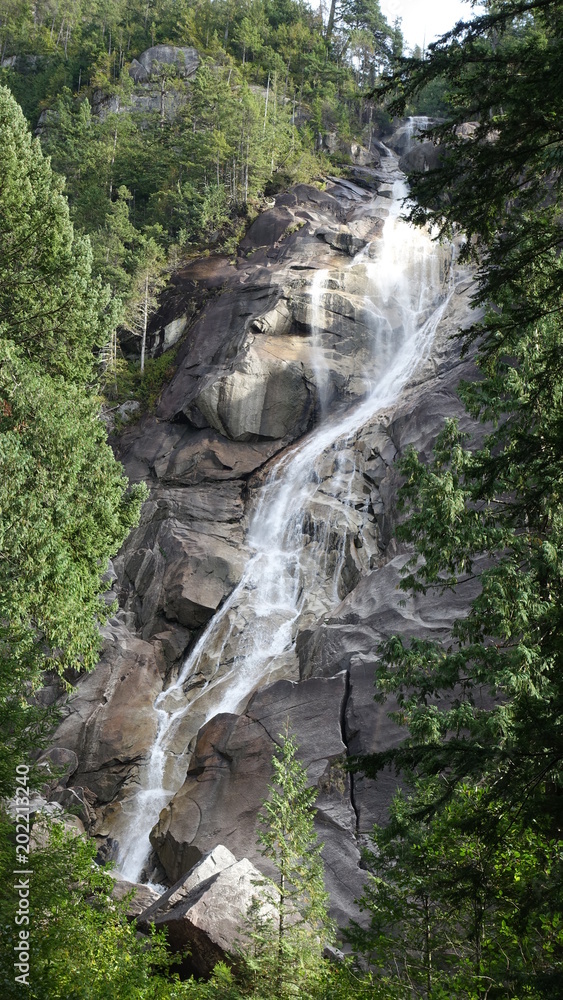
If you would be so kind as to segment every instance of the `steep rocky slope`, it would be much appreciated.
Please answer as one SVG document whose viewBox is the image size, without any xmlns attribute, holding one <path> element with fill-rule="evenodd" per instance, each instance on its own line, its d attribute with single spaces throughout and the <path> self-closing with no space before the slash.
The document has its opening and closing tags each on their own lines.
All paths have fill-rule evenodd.
<svg viewBox="0 0 563 1000">
<path fill-rule="evenodd" d="M 384 815 L 395 780 L 388 774 L 375 783 L 347 777 L 341 763 L 347 753 L 388 747 L 401 736 L 387 717 L 392 706 L 373 703 L 373 671 L 379 639 L 392 633 L 443 636 L 467 604 L 469 594 L 404 599 L 396 589 L 404 556 L 393 537 L 397 480 L 393 460 L 410 445 L 427 456 L 446 415 L 466 420 L 455 391 L 459 378 L 471 376 L 471 363 L 461 360 L 452 333 L 475 318 L 470 312 L 471 277 L 456 271 L 450 279 L 446 252 L 442 260 L 442 308 L 431 353 L 423 358 L 392 403 L 371 414 L 360 429 L 329 449 L 315 471 L 320 486 L 300 523 L 308 589 L 292 628 L 295 642 L 271 656 L 260 680 L 243 688 L 237 703 L 220 695 L 222 671 L 245 672 L 240 633 L 259 629 L 259 619 L 249 617 L 245 594 L 261 587 L 243 581 L 254 548 L 248 526 L 277 462 L 291 460 L 296 440 L 310 441 L 321 418 L 337 419 L 363 398 L 391 363 L 402 327 L 398 304 L 386 303 L 387 336 L 373 341 L 375 305 L 366 290 L 371 268 L 380 266 L 377 248 L 392 201 L 396 162 L 383 148 L 370 151 L 370 166 L 352 168 L 349 180 L 331 180 L 323 191 L 302 184 L 277 199 L 248 230 L 235 264 L 219 257 L 198 261 L 176 274 L 153 337 L 156 348 L 181 337 L 176 374 L 162 394 L 156 413 L 125 429 L 115 446 L 131 480 L 145 480 L 152 491 L 139 524 L 114 562 L 110 596 L 119 599 L 119 610 L 107 629 L 103 658 L 95 673 L 81 680 L 56 735 L 56 745 L 76 752 L 79 767 L 67 781 L 84 803 L 84 814 L 104 856 L 122 856 L 139 833 L 138 819 L 149 806 L 161 815 L 151 833 L 152 854 L 144 873 L 170 884 L 219 843 L 265 869 L 256 847 L 256 816 L 268 784 L 273 745 L 289 720 L 312 780 L 319 786 L 317 823 L 325 848 L 327 879 L 337 920 L 346 922 L 360 889 L 359 840 Z M 146 790 L 147 755 L 163 723 L 154 701 L 165 687 L 171 692 L 161 704 L 170 715 L 180 701 L 193 703 L 171 730 L 165 792 L 157 802 Z M 183 662 L 209 622 L 213 623 L 187 677 L 175 686 Z M 399 154 L 405 151 L 404 131 L 397 138 Z"/>
</svg>

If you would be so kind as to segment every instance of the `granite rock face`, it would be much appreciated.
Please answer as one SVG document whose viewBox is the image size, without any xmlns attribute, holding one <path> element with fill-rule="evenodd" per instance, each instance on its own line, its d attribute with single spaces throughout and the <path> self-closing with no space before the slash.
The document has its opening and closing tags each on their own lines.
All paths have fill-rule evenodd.
<svg viewBox="0 0 563 1000">
<path fill-rule="evenodd" d="M 125 780 L 131 768 L 146 753 L 146 748 L 155 737 L 157 727 L 152 705 L 157 694 L 161 689 L 164 671 L 164 660 L 159 643 L 145 642 L 129 632 L 120 622 L 107 629 L 104 653 L 96 670 L 82 679 L 67 708 L 67 715 L 57 730 L 57 745 L 75 752 L 79 762 L 72 778 L 72 787 L 86 787 L 100 804 L 111 802 Z"/>
<path fill-rule="evenodd" d="M 334 912 L 343 923 L 350 914 L 351 898 L 360 894 L 362 878 L 359 868 L 359 853 L 354 841 L 356 818 L 350 799 L 350 781 L 342 766 L 346 751 L 342 728 L 342 716 L 347 698 L 347 675 L 343 672 L 332 678 L 313 678 L 302 683 L 281 681 L 260 690 L 253 697 L 243 715 L 223 714 L 211 719 L 199 732 L 185 782 L 163 811 L 151 835 L 151 842 L 169 879 L 174 882 L 200 857 L 214 846 L 219 830 L 223 831 L 222 842 L 237 856 L 244 854 L 270 877 L 275 873 L 258 851 L 257 836 L 260 828 L 258 814 L 272 776 L 271 760 L 274 750 L 287 726 L 295 734 L 310 782 L 319 786 L 316 823 L 324 848 L 323 853 Z"/>
<path fill-rule="evenodd" d="M 92 96 L 92 109 L 95 115 L 103 120 L 110 114 L 122 114 L 135 113 L 141 116 L 158 113 L 162 119 L 173 120 L 188 98 L 185 91 L 185 81 L 189 82 L 195 75 L 201 60 L 197 50 L 191 47 L 181 47 L 169 45 L 156 45 L 146 50 L 136 59 L 131 60 L 129 75 L 133 83 L 132 89 L 126 96 L 110 93 L 101 89 L 94 90 Z M 37 129 L 38 134 L 49 129 L 53 112 L 48 109 L 40 117 Z"/>
<path fill-rule="evenodd" d="M 168 45 L 157 45 L 146 50 L 139 56 L 139 60 L 133 59 L 129 70 L 129 74 L 135 83 L 146 83 L 156 74 L 161 66 L 173 67 L 181 77 L 189 77 L 195 74 L 199 64 L 199 56 L 196 49 L 189 47 L 180 47 Z"/>
<path fill-rule="evenodd" d="M 143 929 L 158 916 L 162 916 L 184 901 L 193 890 L 203 882 L 211 878 L 224 869 L 236 863 L 237 858 L 226 848 L 220 844 L 202 858 L 186 873 L 176 882 L 149 905 L 139 914 L 138 923 Z"/>
<path fill-rule="evenodd" d="M 171 729 L 169 744 L 176 763 L 176 777 L 152 821 L 150 871 L 174 884 L 219 844 L 269 874 L 256 846 L 257 816 L 271 777 L 272 751 L 289 722 L 312 784 L 318 787 L 317 818 L 334 914 L 341 925 L 359 914 L 354 903 L 362 887 L 359 846 L 374 822 L 383 820 L 397 779 L 384 773 L 375 783 L 349 777 L 342 765 L 347 754 L 390 747 L 402 737 L 388 716 L 394 704 L 374 705 L 372 694 L 378 642 L 393 633 L 446 638 L 455 618 L 465 613 L 471 593 L 404 599 L 397 586 L 406 556 L 394 537 L 398 480 L 393 461 L 411 445 L 427 458 L 445 417 L 458 416 L 463 429 L 472 430 L 455 391 L 460 378 L 472 378 L 471 361 L 461 360 L 452 333 L 476 320 L 470 309 L 471 274 L 456 272 L 448 286 L 432 348 L 413 369 L 391 403 L 367 414 L 360 429 L 326 450 L 315 465 L 316 492 L 299 524 L 306 580 L 300 615 L 289 622 L 291 642 L 272 650 L 266 673 L 243 685 L 253 653 L 240 655 L 240 635 L 259 631 L 263 617 L 283 616 L 283 600 L 275 598 L 276 566 L 286 566 L 286 553 L 273 551 L 269 612 L 250 616 L 249 605 L 266 585 L 246 575 L 257 544 L 255 516 L 275 472 L 310 442 L 321 413 L 337 420 L 366 398 L 372 382 L 388 371 L 403 332 L 397 303 L 390 297 L 382 331 L 373 328 L 377 306 L 366 292 L 378 245 L 392 201 L 395 175 L 386 167 L 387 147 L 379 146 L 369 160 L 361 153 L 346 177 L 330 179 L 325 190 L 301 183 L 282 195 L 248 229 L 235 264 L 220 257 L 188 264 L 174 276 L 151 328 L 152 348 L 159 352 L 181 327 L 175 374 L 162 393 L 156 413 L 128 426 L 113 443 L 129 477 L 151 488 L 140 523 L 114 561 L 107 598 L 117 598 L 120 610 L 107 629 L 103 657 L 95 673 L 79 681 L 54 744 L 77 755 L 77 767 L 55 794 L 82 797 L 87 822 L 104 856 L 117 855 L 131 803 L 144 779 L 162 715 L 153 705 L 164 688 L 171 712 L 182 700 L 192 705 Z M 240 682 L 242 694 L 226 710 L 216 692 Z M 410 124 L 393 139 L 397 155 L 408 156 Z M 184 677 L 182 663 L 197 652 L 197 670 Z M 177 920 L 178 942 L 191 919 L 185 912 Z"/>
</svg>

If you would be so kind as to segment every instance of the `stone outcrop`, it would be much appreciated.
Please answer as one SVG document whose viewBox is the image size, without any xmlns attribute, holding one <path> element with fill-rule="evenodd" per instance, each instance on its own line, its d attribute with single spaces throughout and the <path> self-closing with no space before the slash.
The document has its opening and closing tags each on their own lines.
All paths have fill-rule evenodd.
<svg viewBox="0 0 563 1000">
<path fill-rule="evenodd" d="M 347 161 L 360 167 L 366 167 L 379 166 L 381 162 L 380 154 L 375 144 L 371 144 L 369 149 L 357 142 L 350 142 L 342 140 L 337 132 L 331 132 L 323 136 L 323 144 L 327 151 L 332 155 L 340 153 Z"/>
<path fill-rule="evenodd" d="M 316 824 L 321 838 L 334 913 L 341 925 L 358 913 L 354 903 L 362 887 L 359 846 L 374 821 L 382 821 L 397 779 L 385 773 L 375 783 L 348 776 L 342 766 L 345 755 L 389 747 L 402 737 L 388 716 L 394 704 L 374 705 L 372 685 L 379 641 L 394 633 L 445 638 L 455 617 L 463 613 L 472 594 L 406 599 L 398 589 L 405 553 L 395 540 L 397 475 L 393 461 L 410 445 L 427 458 L 445 417 L 458 416 L 463 428 L 471 428 L 455 392 L 458 381 L 473 374 L 450 334 L 470 321 L 471 275 L 459 273 L 438 326 L 434 346 L 392 403 L 373 414 L 337 448 L 330 447 L 314 467 L 318 489 L 300 523 L 307 584 L 299 619 L 292 624 L 295 645 L 273 653 L 266 675 L 248 685 L 230 710 L 214 711 L 223 675 L 236 684 L 251 657 L 237 654 L 238 632 L 261 627 L 236 593 L 241 579 L 249 602 L 260 586 L 245 576 L 254 542 L 248 524 L 276 463 L 291 459 L 294 442 L 312 430 L 322 409 L 336 416 L 366 396 L 370 382 L 388 369 L 401 329 L 400 312 L 391 299 L 385 317 L 386 328 L 373 352 L 375 304 L 366 297 L 366 277 L 390 207 L 393 185 L 382 146 L 369 164 L 352 166 L 346 176 L 331 179 L 324 190 L 301 183 L 283 195 L 249 227 L 235 263 L 219 257 L 186 265 L 175 276 L 152 326 L 152 350 L 159 351 L 178 334 L 176 373 L 161 395 L 156 413 L 128 426 L 113 444 L 131 480 L 146 482 L 151 490 L 139 524 L 116 559 L 107 583 L 120 608 L 107 630 L 103 658 L 96 672 L 80 681 L 56 737 L 56 745 L 76 754 L 78 765 L 54 795 L 76 796 L 105 857 L 116 853 L 129 802 L 137 789 L 160 720 L 152 705 L 163 688 L 174 687 L 170 700 L 191 699 L 192 706 L 170 736 L 180 778 L 152 831 L 152 869 L 169 883 L 183 883 L 186 872 L 219 844 L 268 873 L 256 847 L 257 815 L 267 792 L 273 748 L 287 722 L 295 732 L 311 783 L 319 789 Z M 202 929 L 186 908 L 189 892 L 160 914 L 180 943 L 189 924 Z M 210 620 L 218 624 L 205 641 L 196 671 L 175 686 L 185 655 L 198 647 L 203 628 Z M 399 154 L 408 156 L 407 128 L 394 144 Z M 215 881 L 206 912 L 214 914 L 220 883 Z M 272 598 L 270 617 L 282 614 Z M 205 952 L 197 928 L 192 939 Z M 210 949 L 207 964 L 223 949 Z"/>
<path fill-rule="evenodd" d="M 236 863 L 236 858 L 227 848 L 219 844 L 184 874 L 168 889 L 154 900 L 139 914 L 138 925 L 144 929 L 157 917 L 161 917 L 186 899 L 189 894 L 198 886 L 226 868 Z"/>
<path fill-rule="evenodd" d="M 307 381 L 298 338 L 292 343 L 284 343 L 283 355 L 269 339 L 257 345 L 252 344 L 227 374 L 209 381 L 195 397 L 194 405 L 207 423 L 225 437 L 234 441 L 250 441 L 256 438 L 277 439 L 295 438 L 307 430 L 314 405 L 314 398 Z"/>
<path fill-rule="evenodd" d="M 180 47 L 169 45 L 157 45 L 146 50 L 136 59 L 132 60 L 128 73 L 136 84 L 149 82 L 154 75 L 158 75 L 160 66 L 173 67 L 180 77 L 189 77 L 194 75 L 199 65 L 199 56 L 197 50 L 191 47 Z"/>
<path fill-rule="evenodd" d="M 399 162 L 401 169 L 407 172 L 424 172 L 431 169 L 435 169 L 439 165 L 441 153 L 440 147 L 428 142 L 421 142 L 402 155 Z"/>
<path fill-rule="evenodd" d="M 92 97 L 92 109 L 99 118 L 104 119 L 109 114 L 120 114 L 134 112 L 141 116 L 158 113 L 161 118 L 172 120 L 187 100 L 184 82 L 193 79 L 198 68 L 200 60 L 197 50 L 191 47 L 181 47 L 169 45 L 156 45 L 144 51 L 137 59 L 133 59 L 129 68 L 129 75 L 134 85 L 132 91 L 125 98 L 121 95 L 110 94 L 102 90 L 94 90 Z M 49 127 L 49 118 L 52 112 L 42 112 L 38 125 L 38 133 Z"/>
<path fill-rule="evenodd" d="M 72 777 L 72 788 L 88 789 L 99 803 L 108 803 L 115 797 L 130 771 L 131 766 L 143 756 L 156 734 L 156 722 L 152 708 L 155 697 L 161 689 L 164 670 L 164 660 L 158 642 L 148 643 L 129 633 L 122 624 L 116 623 L 107 630 L 104 654 L 96 670 L 81 680 L 77 692 L 68 705 L 68 714 L 57 730 L 57 744 L 73 751 L 80 762 Z"/>
<path fill-rule="evenodd" d="M 173 951 L 189 953 L 184 962 L 184 971 L 207 977 L 218 962 L 223 961 L 235 966 L 240 959 L 240 952 L 249 941 L 246 920 L 251 904 L 256 900 L 261 900 L 261 917 L 274 917 L 275 912 L 260 884 L 264 880 L 261 872 L 246 857 L 239 860 L 221 845 L 219 845 L 194 866 L 187 877 L 158 899 L 139 916 L 138 921 L 141 929 L 152 923 L 158 928 L 166 928 L 168 942 Z"/>
</svg>

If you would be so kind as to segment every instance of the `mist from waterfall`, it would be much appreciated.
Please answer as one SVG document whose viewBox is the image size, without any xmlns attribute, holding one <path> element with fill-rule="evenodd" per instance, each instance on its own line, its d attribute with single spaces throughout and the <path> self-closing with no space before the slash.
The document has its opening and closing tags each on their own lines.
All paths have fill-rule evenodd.
<svg viewBox="0 0 563 1000">
<path fill-rule="evenodd" d="M 399 216 L 407 188 L 393 155 L 382 160 L 393 188 L 381 237 L 355 257 L 346 268 L 318 271 L 311 286 L 312 366 L 316 381 L 320 425 L 276 463 L 259 495 L 246 540 L 252 553 L 240 582 L 205 629 L 174 682 L 156 698 L 154 708 L 158 718 L 158 734 L 146 764 L 140 769 L 140 789 L 122 803 L 123 825 L 118 834 L 121 849 L 119 868 L 126 879 L 137 881 L 149 854 L 149 834 L 161 811 L 181 785 L 186 773 L 186 751 L 195 718 L 198 727 L 218 713 L 241 711 L 253 691 L 277 674 L 286 662 L 289 676 L 295 660 L 294 645 L 298 631 L 330 612 L 349 591 L 344 572 L 351 538 L 370 535 L 375 550 L 373 520 L 369 515 L 367 494 L 365 511 L 356 508 L 362 458 L 354 443 L 363 426 L 395 400 L 430 347 L 448 299 L 449 285 L 444 280 L 444 249 L 431 242 L 427 233 L 408 226 Z M 363 289 L 363 308 L 370 334 L 371 369 L 362 373 L 366 388 L 364 397 L 339 415 L 330 415 L 331 371 L 324 316 L 330 296 L 350 282 Z M 369 572 L 369 545 L 363 570 Z"/>
</svg>

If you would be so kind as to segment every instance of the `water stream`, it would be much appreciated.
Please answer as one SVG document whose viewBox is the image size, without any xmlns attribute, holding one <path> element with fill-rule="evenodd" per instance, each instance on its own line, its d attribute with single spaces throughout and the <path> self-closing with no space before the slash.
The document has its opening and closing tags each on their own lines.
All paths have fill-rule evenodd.
<svg viewBox="0 0 563 1000">
<path fill-rule="evenodd" d="M 139 777 L 140 789 L 122 804 L 124 825 L 118 834 L 121 851 L 118 867 L 128 880 L 138 881 L 150 850 L 149 834 L 161 811 L 181 785 L 186 773 L 186 750 L 190 739 L 203 723 L 219 713 L 241 711 L 252 692 L 286 667 L 286 676 L 295 676 L 295 640 L 299 631 L 333 609 L 350 589 L 350 538 L 365 535 L 364 560 L 363 571 L 369 571 L 369 556 L 374 546 L 373 519 L 357 500 L 362 491 L 361 451 L 354 447 L 361 429 L 379 412 L 392 404 L 430 348 L 449 296 L 445 250 L 398 218 L 408 189 L 391 153 L 381 163 L 393 188 L 391 199 L 378 198 L 385 220 L 381 237 L 355 257 L 346 268 L 318 271 L 311 287 L 312 367 L 316 378 L 321 420 L 316 429 L 278 461 L 261 490 L 249 528 L 248 543 L 252 554 L 240 582 L 206 628 L 173 683 L 157 697 L 158 735 Z M 365 384 L 364 397 L 338 416 L 329 415 L 332 345 L 326 335 L 325 311 L 330 305 L 330 296 L 350 287 L 362 289 L 363 321 L 369 331 L 368 360 L 361 374 Z"/>
</svg>

